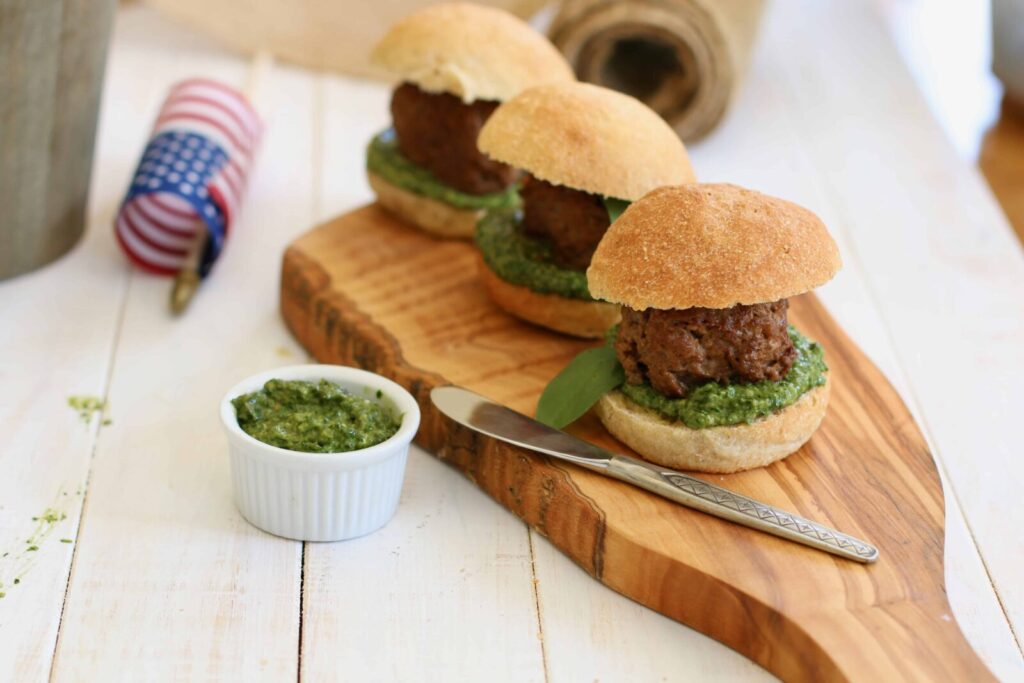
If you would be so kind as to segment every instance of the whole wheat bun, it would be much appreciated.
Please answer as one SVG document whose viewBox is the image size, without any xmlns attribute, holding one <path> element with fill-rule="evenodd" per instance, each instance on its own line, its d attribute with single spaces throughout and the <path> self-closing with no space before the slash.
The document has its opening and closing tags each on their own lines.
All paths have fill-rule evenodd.
<svg viewBox="0 0 1024 683">
<path fill-rule="evenodd" d="M 694 184 L 656 189 L 629 206 L 607 231 L 596 250 L 586 276 L 592 296 L 636 309 L 728 308 L 735 305 L 770 302 L 800 294 L 829 281 L 842 265 L 837 247 L 821 220 L 812 212 L 793 203 L 729 184 Z"/>
<path fill-rule="evenodd" d="M 492 271 L 481 258 L 479 264 L 481 279 L 485 289 L 496 304 L 510 314 L 537 325 L 573 336 L 585 338 L 601 338 L 607 330 L 620 321 L 620 306 L 604 302 L 578 300 L 551 294 L 540 294 L 525 287 L 508 283 Z"/>
<path fill-rule="evenodd" d="M 826 378 L 826 383 L 809 391 L 787 408 L 748 424 L 692 429 L 679 422 L 673 422 L 633 402 L 619 391 L 610 392 L 602 397 L 596 407 L 597 414 L 610 433 L 649 461 L 674 469 L 721 473 L 730 473 L 767 465 L 783 458 L 798 450 L 818 428 L 825 414 L 829 396 L 829 382 Z"/>
<path fill-rule="evenodd" d="M 438 200 L 410 192 L 391 183 L 374 173 L 367 171 L 368 182 L 375 193 L 379 204 L 392 213 L 427 232 L 440 237 L 471 239 L 474 233 L 477 222 L 484 214 L 484 210 L 462 209 Z"/>
<path fill-rule="evenodd" d="M 546 83 L 576 80 L 572 69 L 560 52 L 542 35 L 521 20 L 503 10 L 466 3 L 448 3 L 428 7 L 412 13 L 393 25 L 372 51 L 371 61 L 428 92 L 447 92 L 468 103 L 475 100 L 507 100 L 526 88 Z"/>
<path fill-rule="evenodd" d="M 534 176 L 550 183 L 588 192 L 633 201 L 659 186 L 696 182 L 685 146 L 672 128 L 656 113 L 638 100 L 618 92 L 590 84 L 568 82 L 536 87 L 522 92 L 496 109 L 482 128 L 478 140 L 478 148 L 493 159 L 524 169 Z"/>
</svg>

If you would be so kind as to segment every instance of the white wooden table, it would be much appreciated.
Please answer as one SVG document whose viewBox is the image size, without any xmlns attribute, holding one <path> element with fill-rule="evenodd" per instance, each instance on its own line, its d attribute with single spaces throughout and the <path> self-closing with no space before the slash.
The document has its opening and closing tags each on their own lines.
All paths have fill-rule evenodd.
<svg viewBox="0 0 1024 683">
<path fill-rule="evenodd" d="M 144 9 L 133 7 L 119 13 L 105 90 L 87 238 L 70 256 L 34 274 L 0 284 L 0 425 L 6 437 L 0 464 L 0 681 L 186 679 L 225 680 L 545 681 L 764 680 L 768 674 L 730 650 L 599 585 L 458 474 L 418 449 L 412 456 L 396 519 L 376 535 L 344 544 L 303 544 L 265 535 L 242 520 L 231 503 L 226 450 L 215 407 L 224 390 L 249 373 L 306 359 L 277 314 L 278 269 L 283 245 L 315 223 L 370 199 L 362 171 L 364 143 L 388 120 L 385 86 L 281 67 L 273 75 L 274 113 L 246 208 L 226 253 L 184 319 L 172 319 L 167 312 L 168 281 L 131 271 L 115 245 L 110 225 L 160 101 L 173 80 L 200 73 L 242 85 L 248 63 Z M 1024 256 L 977 172 L 955 157 L 867 3 L 779 0 L 771 5 L 749 80 L 726 124 L 691 151 L 702 179 L 734 181 L 801 202 L 821 214 L 841 245 L 846 267 L 820 294 L 834 315 L 894 382 L 927 433 L 947 486 L 947 584 L 955 615 L 982 658 L 1004 680 L 1024 680 L 1020 642 L 1024 621 Z M 72 393 L 107 399 L 111 424 L 83 423 L 65 402 Z M 54 524 L 31 520 L 49 507 L 59 512 Z"/>
</svg>

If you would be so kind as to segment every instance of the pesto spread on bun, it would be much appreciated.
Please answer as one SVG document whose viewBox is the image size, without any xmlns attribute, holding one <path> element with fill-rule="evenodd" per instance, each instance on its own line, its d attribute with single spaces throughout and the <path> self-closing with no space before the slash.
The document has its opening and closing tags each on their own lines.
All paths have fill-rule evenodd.
<svg viewBox="0 0 1024 683">
<path fill-rule="evenodd" d="M 569 64 L 546 39 L 521 20 L 502 10 L 471 4 L 453 3 L 425 7 L 395 24 L 373 50 L 372 60 L 401 79 L 390 100 L 393 128 L 373 138 L 367 152 L 367 177 L 382 206 L 428 232 L 447 237 L 471 237 L 479 218 L 489 210 L 516 206 L 516 170 L 479 152 L 475 143 L 482 126 L 498 105 L 524 89 L 541 84 L 575 80 Z"/>
<path fill-rule="evenodd" d="M 481 130 L 477 146 L 491 160 L 526 171 L 521 189 L 522 211 L 494 211 L 479 222 L 476 237 L 483 261 L 482 279 L 493 299 L 510 313 L 538 325 L 580 337 L 600 337 L 619 320 L 619 305 L 604 301 L 589 288 L 585 272 L 608 227 L 627 204 L 658 187 L 696 181 L 684 145 L 672 129 L 653 111 L 637 100 L 617 92 L 589 84 L 569 82 L 530 88 L 498 107 Z"/>
<path fill-rule="evenodd" d="M 732 185 L 695 184 L 657 189 L 631 205 L 610 228 L 595 252 L 586 276 L 592 296 L 622 305 L 622 323 L 608 336 L 625 379 L 621 386 L 598 399 L 597 414 L 611 433 L 646 458 L 663 466 L 711 472 L 732 472 L 769 464 L 799 449 L 819 426 L 827 407 L 829 383 L 821 348 L 787 323 L 788 299 L 829 281 L 841 266 L 838 248 L 818 217 L 798 205 Z"/>
</svg>

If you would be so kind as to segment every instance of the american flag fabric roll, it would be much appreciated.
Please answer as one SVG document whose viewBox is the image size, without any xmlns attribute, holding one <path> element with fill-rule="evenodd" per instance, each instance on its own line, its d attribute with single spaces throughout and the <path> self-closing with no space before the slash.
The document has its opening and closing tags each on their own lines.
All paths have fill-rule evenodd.
<svg viewBox="0 0 1024 683">
<path fill-rule="evenodd" d="M 207 238 L 199 263 L 199 274 L 205 277 L 222 250 L 233 219 L 237 216 L 263 128 L 259 116 L 241 93 L 214 80 L 192 79 L 175 84 L 161 108 L 150 138 L 115 221 L 115 232 L 119 243 L 132 262 L 150 272 L 172 276 L 186 265 L 200 230 L 205 231 Z"/>
</svg>

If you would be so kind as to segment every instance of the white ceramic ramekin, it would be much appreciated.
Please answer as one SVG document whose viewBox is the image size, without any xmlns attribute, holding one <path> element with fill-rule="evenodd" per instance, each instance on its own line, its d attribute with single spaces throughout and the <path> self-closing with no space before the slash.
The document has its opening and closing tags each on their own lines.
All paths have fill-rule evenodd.
<svg viewBox="0 0 1024 683">
<path fill-rule="evenodd" d="M 315 541 L 336 541 L 362 536 L 378 529 L 391 519 L 399 502 L 409 445 L 419 426 L 420 412 L 415 399 L 399 385 L 376 374 L 353 368 L 331 365 L 302 365 L 278 368 L 249 377 L 231 389 L 222 400 L 220 408 L 221 419 L 228 437 L 235 502 L 242 515 L 252 524 L 272 534 L 298 540 Z M 331 381 L 356 394 L 376 400 L 376 391 L 381 391 L 380 402 L 402 415 L 401 427 L 390 439 L 375 446 L 357 451 L 329 454 L 297 452 L 265 444 L 248 435 L 239 427 L 232 398 L 261 389 L 267 381 L 274 378 L 286 380 Z"/>
</svg>

